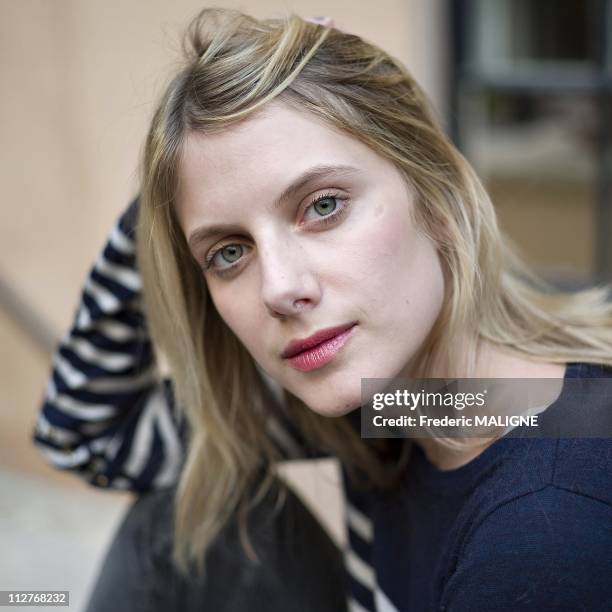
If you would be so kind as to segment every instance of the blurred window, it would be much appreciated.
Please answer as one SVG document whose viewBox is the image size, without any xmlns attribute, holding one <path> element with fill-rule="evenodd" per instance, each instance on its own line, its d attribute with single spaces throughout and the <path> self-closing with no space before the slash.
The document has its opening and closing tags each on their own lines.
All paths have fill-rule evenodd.
<svg viewBox="0 0 612 612">
<path fill-rule="evenodd" d="M 453 26 L 451 125 L 453 138 L 485 181 L 498 212 L 501 226 L 535 267 L 551 280 L 570 285 L 612 279 L 612 128 L 611 98 L 612 88 L 612 0 L 448 0 Z"/>
</svg>

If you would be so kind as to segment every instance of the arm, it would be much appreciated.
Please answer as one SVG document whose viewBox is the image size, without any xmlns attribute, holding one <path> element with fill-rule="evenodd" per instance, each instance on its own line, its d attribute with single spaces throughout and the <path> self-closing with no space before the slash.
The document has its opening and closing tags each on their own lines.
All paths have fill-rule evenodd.
<svg viewBox="0 0 612 612">
<path fill-rule="evenodd" d="M 489 611 L 550 610 L 612 610 L 612 508 L 607 502 L 550 486 L 511 501 L 493 511 L 476 530 L 463 551 L 456 568 L 444 587 L 440 609 L 450 612 L 460 612 L 485 609 Z"/>
<path fill-rule="evenodd" d="M 33 442 L 54 467 L 76 473 L 94 486 L 129 489 L 141 492 L 170 485 L 177 480 L 185 451 L 188 424 L 181 420 L 175 407 L 170 381 L 161 381 L 156 369 L 151 344 L 141 306 L 141 279 L 136 266 L 135 243 L 138 203 L 136 199 L 120 218 L 86 280 L 72 328 L 61 341 L 54 357 L 51 375 L 33 433 Z M 282 419 L 271 415 L 268 424 L 270 434 L 286 459 L 302 458 L 305 454 L 295 433 Z"/>
<path fill-rule="evenodd" d="M 52 370 L 33 434 L 33 442 L 54 467 L 74 472 L 93 485 L 142 491 L 172 484 L 177 478 L 184 451 L 185 423 L 180 423 L 175 410 L 169 383 L 160 381 L 155 367 L 152 350 L 140 304 L 141 280 L 136 268 L 134 233 L 139 200 L 135 200 L 113 228 L 102 252 L 93 266 L 85 283 L 72 327 L 60 342 L 53 360 Z"/>
</svg>

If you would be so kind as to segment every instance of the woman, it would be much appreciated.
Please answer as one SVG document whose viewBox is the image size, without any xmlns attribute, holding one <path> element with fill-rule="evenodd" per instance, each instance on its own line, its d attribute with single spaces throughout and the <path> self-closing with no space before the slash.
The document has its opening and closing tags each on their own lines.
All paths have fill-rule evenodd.
<svg viewBox="0 0 612 612">
<path fill-rule="evenodd" d="M 435 438 L 364 441 L 358 433 L 362 378 L 542 378 L 558 380 L 558 393 L 549 398 L 547 412 L 558 419 L 568 378 L 608 378 L 612 373 L 612 310 L 605 287 L 574 294 L 556 294 L 529 272 L 499 232 L 492 204 L 472 169 L 441 132 L 418 85 L 397 61 L 358 37 L 298 19 L 259 21 L 231 11 L 203 10 L 188 30 L 185 67 L 171 81 L 155 113 L 145 146 L 137 229 L 138 261 L 148 325 L 156 350 L 168 363 L 173 393 L 156 388 L 151 349 L 136 305 L 140 287 L 130 235 L 135 225 L 135 206 L 121 221 L 87 286 L 72 335 L 61 348 L 36 437 L 57 465 L 82 469 L 100 484 L 142 490 L 171 484 L 181 472 L 176 492 L 172 559 L 183 575 L 202 562 L 234 516 L 244 550 L 257 558 L 246 520 L 250 509 L 276 490 L 272 467 L 297 443 L 306 455 L 330 454 L 339 457 L 343 469 L 351 550 L 347 555 L 349 605 L 355 610 L 475 610 L 608 609 L 612 606 L 612 534 L 610 442 L 606 439 L 557 440 L 496 437 L 464 441 Z M 575 409 L 589 411 L 594 390 L 587 385 Z M 67 440 L 66 456 L 52 450 L 52 437 Z"/>
</svg>

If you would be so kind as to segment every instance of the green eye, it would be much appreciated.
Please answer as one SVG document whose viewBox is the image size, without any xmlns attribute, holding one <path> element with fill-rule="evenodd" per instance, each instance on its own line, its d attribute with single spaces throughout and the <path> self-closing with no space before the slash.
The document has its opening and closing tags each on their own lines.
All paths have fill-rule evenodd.
<svg viewBox="0 0 612 612">
<path fill-rule="evenodd" d="M 243 247 L 240 245 L 228 245 L 223 247 L 219 252 L 225 261 L 229 263 L 233 263 L 241 257 L 243 253 Z"/>
<path fill-rule="evenodd" d="M 325 216 L 329 214 L 335 210 L 337 206 L 336 197 L 327 196 L 320 199 L 312 206 L 316 211 L 323 216 Z"/>
<path fill-rule="evenodd" d="M 248 252 L 249 246 L 238 244 L 228 244 L 218 249 L 207 256 L 204 265 L 204 271 L 212 271 L 217 275 L 221 276 L 234 270 L 237 266 L 236 262 L 242 259 L 245 252 Z"/>
</svg>

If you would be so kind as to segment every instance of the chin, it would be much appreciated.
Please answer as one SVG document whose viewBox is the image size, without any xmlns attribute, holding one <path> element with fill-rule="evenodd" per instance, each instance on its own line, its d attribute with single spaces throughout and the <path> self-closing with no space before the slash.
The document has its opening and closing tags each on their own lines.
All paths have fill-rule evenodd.
<svg viewBox="0 0 612 612">
<path fill-rule="evenodd" d="M 361 398 L 331 398 L 329 396 L 322 398 L 305 398 L 303 400 L 307 407 L 314 412 L 322 416 L 333 418 L 341 417 L 357 409 L 361 404 Z"/>
</svg>

